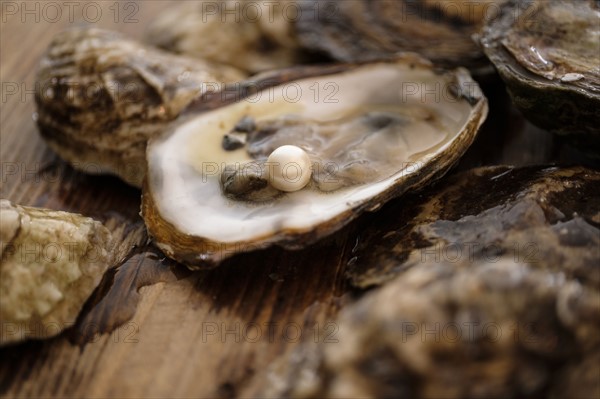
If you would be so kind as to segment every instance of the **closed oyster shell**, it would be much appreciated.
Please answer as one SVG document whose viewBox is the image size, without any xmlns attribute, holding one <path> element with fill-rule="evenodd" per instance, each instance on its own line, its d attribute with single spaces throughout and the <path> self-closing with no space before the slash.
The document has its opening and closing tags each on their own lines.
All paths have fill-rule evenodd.
<svg viewBox="0 0 600 399">
<path fill-rule="evenodd" d="M 597 320 L 600 315 L 598 290 L 571 278 L 517 262 L 508 255 L 492 262 L 479 259 L 469 267 L 447 262 L 423 264 L 408 271 L 380 289 L 371 292 L 354 304 L 343 309 L 336 323 L 335 340 L 323 343 L 309 353 L 298 351 L 293 357 L 295 362 L 286 382 L 273 385 L 281 391 L 265 393 L 261 396 L 317 398 L 360 397 L 432 398 L 578 397 L 597 397 L 600 392 L 597 339 L 588 339 L 600 335 Z M 587 331 L 586 336 L 579 335 L 579 328 Z"/>
<path fill-rule="evenodd" d="M 493 260 L 504 254 L 514 255 L 518 260 L 534 262 L 557 273 L 565 273 L 575 278 L 594 278 L 594 284 L 600 284 L 600 275 L 596 264 L 600 257 L 600 232 L 597 227 L 600 222 L 600 197 L 597 187 L 600 182 L 600 172 L 579 167 L 559 168 L 533 166 L 524 168 L 494 167 L 477 169 L 451 177 L 417 195 L 404 197 L 403 201 L 392 204 L 371 221 L 362 233 L 347 271 L 347 276 L 355 287 L 365 288 L 381 285 L 407 270 L 429 261 L 438 262 L 449 259 L 459 263 L 468 263 L 479 257 Z"/>
<path fill-rule="evenodd" d="M 300 63 L 302 58 L 292 25 L 296 8 L 295 2 L 290 0 L 266 1 L 238 0 L 224 1 L 186 1 L 162 13 L 150 26 L 147 31 L 147 42 L 166 50 L 232 66 L 251 73 L 287 67 Z"/>
<path fill-rule="evenodd" d="M 353 263 L 361 262 L 363 275 L 369 278 L 369 284 L 359 278 L 359 269 L 353 268 L 352 281 L 363 287 L 383 284 L 342 310 L 336 323 L 335 335 L 320 339 L 318 345 L 307 343 L 288 358 L 290 362 L 272 370 L 272 388 L 261 396 L 296 397 L 368 397 L 453 398 L 476 397 L 494 398 L 517 397 L 595 397 L 599 395 L 600 317 L 600 202 L 597 188 L 600 173 L 584 168 L 493 167 L 477 169 L 454 176 L 417 195 L 409 196 L 382 210 L 375 222 L 364 229 Z"/>
<path fill-rule="evenodd" d="M 464 66 L 474 69 L 486 66 L 485 58 L 480 49 L 471 37 L 481 26 L 488 13 L 493 15 L 493 11 L 501 1 L 485 0 L 481 1 L 383 0 L 372 1 L 364 0 L 341 1 L 325 0 L 308 0 L 299 2 L 302 11 L 295 22 L 298 39 L 303 46 L 312 50 L 322 51 L 338 61 L 351 62 L 386 58 L 405 51 L 416 52 L 435 63 L 449 67 Z"/>
<path fill-rule="evenodd" d="M 232 68 L 174 55 L 149 47 L 128 39 L 118 33 L 94 28 L 76 28 L 61 33 L 55 37 L 40 62 L 36 78 L 37 123 L 42 136 L 51 148 L 76 168 L 89 173 L 108 173 L 115 174 L 134 186 L 141 186 L 145 172 L 145 147 L 149 138 L 162 132 L 170 121 L 174 120 L 193 98 L 209 90 L 219 90 L 222 83 L 238 81 L 246 75 Z"/>
<path fill-rule="evenodd" d="M 600 34 L 600 9 L 597 1 L 589 0 L 574 1 L 544 0 L 512 0 L 502 7 L 498 17 L 488 22 L 481 35 L 481 42 L 485 52 L 506 84 L 513 101 L 529 120 L 541 127 L 569 138 L 576 146 L 595 157 L 600 157 L 600 45 L 598 38 Z"/>
<path fill-rule="evenodd" d="M 16 205 L 6 200 L 0 200 L 0 257 L 0 323 L 2 327 L 0 345 L 31 339 L 49 338 L 73 325 L 79 312 L 100 281 L 102 276 L 113 260 L 110 250 L 112 245 L 110 232 L 101 223 L 77 214 Z"/>
<path fill-rule="evenodd" d="M 291 249 L 302 248 L 336 231 L 365 211 L 375 209 L 394 196 L 427 184 L 443 175 L 459 158 L 472 142 L 487 113 L 487 101 L 465 69 L 443 72 L 435 71 L 430 63 L 411 54 L 396 60 L 372 63 L 298 68 L 279 72 L 257 81 L 199 99 L 170 132 L 152 141 L 148 148 L 148 178 L 143 191 L 142 214 L 154 241 L 166 255 L 193 268 L 211 267 L 235 254 L 275 245 Z M 273 197 L 263 203 L 244 200 L 253 197 L 245 191 L 244 198 L 236 200 L 222 192 L 221 172 L 231 173 L 230 164 L 258 162 L 277 146 L 292 144 L 305 149 L 313 161 L 313 181 L 302 190 Z M 257 132 L 257 151 L 252 143 L 231 151 L 222 149 L 222 138 L 249 115 L 257 126 L 267 126 L 264 132 Z M 357 180 L 347 183 L 342 175 L 332 173 L 333 181 L 344 183 L 331 189 L 321 187 L 319 178 L 329 160 L 340 171 L 356 171 Z M 315 98 L 314 87 L 337 89 L 334 98 L 321 93 L 320 100 Z M 290 102 L 285 96 L 291 87 L 301 96 Z"/>
</svg>

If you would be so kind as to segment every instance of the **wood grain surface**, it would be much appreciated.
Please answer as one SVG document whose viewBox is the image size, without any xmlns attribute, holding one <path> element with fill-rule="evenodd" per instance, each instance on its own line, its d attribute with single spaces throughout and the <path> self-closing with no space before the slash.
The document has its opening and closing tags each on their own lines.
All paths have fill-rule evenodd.
<svg viewBox="0 0 600 399">
<path fill-rule="evenodd" d="M 16 203 L 77 212 L 104 221 L 122 240 L 121 251 L 132 251 L 127 260 L 110 271 L 86 306 L 75 327 L 55 339 L 29 342 L 0 349 L 0 396 L 5 397 L 213 397 L 254 396 L 266 385 L 277 382 L 266 370 L 271 362 L 286 362 L 293 348 L 302 341 L 337 340 L 335 318 L 338 310 L 360 293 L 351 290 L 344 278 L 344 270 L 357 237 L 355 223 L 324 242 L 301 251 L 291 252 L 275 248 L 235 257 L 214 271 L 190 273 L 146 245 L 145 229 L 139 216 L 140 192 L 112 177 L 89 176 L 75 171 L 52 153 L 37 133 L 34 121 L 34 72 L 39 58 L 55 33 L 72 25 L 88 24 L 120 31 L 141 39 L 148 23 L 170 4 L 165 1 L 108 1 L 72 2 L 72 14 L 63 2 L 57 2 L 60 16 L 44 2 L 3 2 L 0 29 L 0 80 L 2 84 L 2 101 L 0 107 L 0 148 L 2 170 L 0 196 Z M 475 143 L 455 170 L 491 164 L 581 163 L 578 155 L 548 133 L 529 125 L 511 106 L 501 84 L 492 77 L 484 86 L 491 103 L 491 116 Z"/>
</svg>

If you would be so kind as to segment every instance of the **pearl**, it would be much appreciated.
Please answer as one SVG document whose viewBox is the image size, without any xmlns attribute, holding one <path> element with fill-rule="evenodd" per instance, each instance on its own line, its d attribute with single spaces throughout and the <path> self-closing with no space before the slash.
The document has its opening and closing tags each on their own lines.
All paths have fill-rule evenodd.
<svg viewBox="0 0 600 399">
<path fill-rule="evenodd" d="M 290 192 L 298 191 L 306 186 L 311 178 L 312 172 L 311 161 L 307 153 L 302 149 L 296 146 L 290 145 L 284 145 L 274 150 L 269 156 L 265 165 L 267 174 L 266 178 L 271 186 L 281 191 Z"/>
</svg>

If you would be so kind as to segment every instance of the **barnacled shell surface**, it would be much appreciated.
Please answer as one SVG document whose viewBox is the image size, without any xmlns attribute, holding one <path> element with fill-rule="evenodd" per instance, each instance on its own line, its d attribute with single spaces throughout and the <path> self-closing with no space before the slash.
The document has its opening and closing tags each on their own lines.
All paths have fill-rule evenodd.
<svg viewBox="0 0 600 399">
<path fill-rule="evenodd" d="M 600 173 L 584 168 L 525 168 L 493 167 L 472 170 L 444 181 L 439 185 L 383 210 L 376 223 L 367 227 L 355 262 L 365 262 L 365 280 L 361 280 L 356 269 L 352 278 L 364 286 L 386 283 L 345 308 L 336 322 L 335 342 L 320 339 L 318 347 L 308 342 L 285 362 L 272 368 L 269 396 L 304 397 L 387 397 L 414 398 L 592 397 L 600 396 L 600 327 L 597 322 L 600 317 L 600 199 L 597 189 Z M 422 202 L 413 209 L 418 196 Z"/>
<path fill-rule="evenodd" d="M 403 51 L 416 52 L 435 63 L 449 67 L 464 66 L 471 68 L 478 68 L 486 65 L 485 58 L 480 49 L 471 37 L 480 28 L 488 13 L 494 15 L 494 10 L 502 0 L 469 0 L 455 1 L 419 0 L 379 0 L 375 1 L 363 0 L 340 1 L 326 0 L 308 0 L 299 2 L 302 10 L 295 22 L 299 42 L 308 49 L 322 51 L 337 60 L 348 62 L 386 58 Z"/>
<path fill-rule="evenodd" d="M 99 283 L 102 276 L 113 261 L 111 234 L 101 223 L 77 214 L 16 205 L 7 200 L 0 200 L 0 257 L 0 322 L 2 326 L 1 345 L 34 338 L 48 338 L 73 325 L 79 312 L 87 299 Z"/>
<path fill-rule="evenodd" d="M 251 73 L 292 66 L 299 63 L 302 57 L 293 30 L 293 22 L 297 17 L 297 6 L 295 1 L 289 0 L 267 1 L 237 0 L 223 1 L 185 1 L 161 14 L 148 28 L 147 35 L 148 42 L 166 50 L 232 66 Z"/>
<path fill-rule="evenodd" d="M 222 83 L 240 81 L 246 75 L 233 68 L 178 56 L 145 46 L 118 33 L 94 28 L 76 28 L 61 33 L 55 37 L 40 62 L 36 78 L 37 123 L 42 135 L 50 147 L 77 169 L 90 173 L 108 173 L 115 174 L 134 186 L 141 186 L 145 171 L 145 152 L 147 140 L 163 131 L 168 123 L 177 117 L 193 98 L 209 90 L 219 90 Z"/>
</svg>

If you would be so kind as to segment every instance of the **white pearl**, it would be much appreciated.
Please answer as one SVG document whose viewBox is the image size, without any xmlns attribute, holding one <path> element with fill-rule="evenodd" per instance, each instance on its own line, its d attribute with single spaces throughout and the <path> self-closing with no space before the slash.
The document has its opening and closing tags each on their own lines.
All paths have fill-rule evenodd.
<svg viewBox="0 0 600 399">
<path fill-rule="evenodd" d="M 265 165 L 266 178 L 273 187 L 281 191 L 290 192 L 298 191 L 306 186 L 311 179 L 312 171 L 311 162 L 307 153 L 302 149 L 296 146 L 290 145 L 284 145 L 274 150 L 269 156 Z"/>
</svg>

